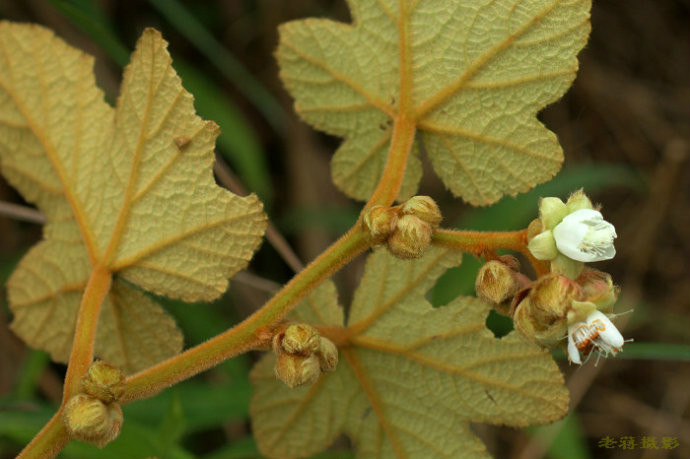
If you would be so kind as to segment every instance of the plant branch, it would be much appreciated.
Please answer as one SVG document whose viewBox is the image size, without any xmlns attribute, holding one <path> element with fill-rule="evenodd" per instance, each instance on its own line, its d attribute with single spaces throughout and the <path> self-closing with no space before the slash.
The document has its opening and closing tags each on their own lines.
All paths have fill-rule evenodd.
<svg viewBox="0 0 690 459">
<path fill-rule="evenodd" d="M 102 265 L 94 266 L 84 292 L 78 313 L 71 353 L 64 384 L 62 406 L 74 395 L 79 392 L 79 383 L 81 376 L 85 373 L 92 362 L 95 336 L 102 303 L 109 292 L 112 280 L 112 273 Z"/>
<path fill-rule="evenodd" d="M 6 216 L 17 220 L 21 220 L 38 224 L 45 224 L 46 220 L 45 216 L 39 211 L 30 207 L 15 204 L 3 201 L 0 201 L 0 215 Z"/>
<path fill-rule="evenodd" d="M 30 443 L 20 452 L 16 459 L 47 459 L 55 457 L 65 446 L 69 442 L 70 438 L 62 419 L 62 409 L 60 409 L 34 437 Z"/>
<path fill-rule="evenodd" d="M 520 252 L 528 259 L 538 275 L 541 275 L 549 272 L 548 263 L 535 259 L 527 247 L 527 230 L 507 232 L 469 231 L 450 230 L 440 229 L 435 231 L 432 237 L 432 244 L 437 246 L 451 248 L 480 256 L 486 252 L 498 249 L 508 249 Z"/>
<path fill-rule="evenodd" d="M 278 253 L 286 264 L 296 273 L 303 269 L 304 265 L 288 243 L 272 222 L 268 220 L 265 237 L 271 245 Z M 239 179 L 233 172 L 224 160 L 220 156 L 216 154 L 216 160 L 214 164 L 214 171 L 220 182 L 229 190 L 238 195 L 245 196 L 249 194 Z"/>
<path fill-rule="evenodd" d="M 416 125 L 414 120 L 406 118 L 404 115 L 398 115 L 395 121 L 391 143 L 389 150 L 385 167 L 381 178 L 373 194 L 365 207 L 366 208 L 376 205 L 390 206 L 395 200 L 399 192 L 403 180 L 409 154 L 413 144 L 416 130 Z"/>
<path fill-rule="evenodd" d="M 343 236 L 298 274 L 261 308 L 238 325 L 215 337 L 176 356 L 129 377 L 126 383 L 126 391 L 120 402 L 124 403 L 151 396 L 165 388 L 195 375 L 212 367 L 229 358 L 252 349 L 265 346 L 265 341 L 271 337 L 271 333 L 266 333 L 267 328 L 275 324 L 296 306 L 298 302 L 319 284 L 369 246 L 368 239 L 357 223 L 350 231 Z"/>
<path fill-rule="evenodd" d="M 215 337 L 176 356 L 132 376 L 127 379 L 127 388 L 121 402 L 125 403 L 150 396 L 178 382 L 189 378 L 216 365 L 229 358 L 252 349 L 265 347 L 266 328 L 276 324 L 280 320 L 303 298 L 320 283 L 327 278 L 357 255 L 370 246 L 367 235 L 362 231 L 359 220 L 353 228 L 298 274 L 261 308 L 238 325 Z M 393 135 L 385 168 L 377 188 L 364 208 L 379 204 L 387 206 L 393 203 L 401 186 L 408 158 L 415 136 L 415 121 L 406 118 L 404 114 L 396 117 Z M 221 167 L 216 166 L 216 172 L 223 172 Z"/>
</svg>

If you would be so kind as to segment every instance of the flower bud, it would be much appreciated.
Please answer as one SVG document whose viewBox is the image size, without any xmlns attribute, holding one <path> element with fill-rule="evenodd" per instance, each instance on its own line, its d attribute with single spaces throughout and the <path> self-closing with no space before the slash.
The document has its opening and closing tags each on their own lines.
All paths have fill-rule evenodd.
<svg viewBox="0 0 690 459">
<path fill-rule="evenodd" d="M 515 329 L 517 330 L 528 340 L 549 348 L 556 346 L 567 333 L 567 314 L 560 317 L 553 315 L 551 322 L 543 322 L 535 319 L 534 309 L 529 295 L 520 302 L 516 308 L 513 316 Z"/>
<path fill-rule="evenodd" d="M 364 215 L 362 222 L 364 230 L 366 231 L 374 244 L 379 244 L 385 242 L 395 229 L 398 218 L 396 209 L 385 207 L 380 205 L 376 205 L 367 210 Z"/>
<path fill-rule="evenodd" d="M 321 372 L 321 365 L 318 356 L 314 354 L 306 356 L 285 353 L 277 354 L 276 364 L 274 369 L 276 377 L 284 382 L 288 387 L 293 388 L 301 385 L 314 383 L 318 378 Z"/>
<path fill-rule="evenodd" d="M 335 371 L 338 361 L 338 350 L 335 344 L 328 339 L 321 336 L 320 341 L 320 345 L 317 354 L 322 372 L 328 372 Z"/>
<path fill-rule="evenodd" d="M 430 196 L 414 196 L 403 204 L 401 212 L 405 215 L 413 215 L 430 225 L 432 229 L 437 229 L 442 219 L 442 214 L 436 202 Z"/>
<path fill-rule="evenodd" d="M 549 326 L 555 321 L 566 316 L 568 310 L 574 298 L 578 298 L 580 294 L 580 289 L 578 285 L 565 277 L 551 274 L 542 277 L 535 281 L 531 289 L 529 294 L 531 305 L 531 316 L 539 323 L 538 328 L 544 328 Z"/>
<path fill-rule="evenodd" d="M 582 301 L 586 301 L 595 304 L 598 310 L 611 312 L 621 289 L 613 285 L 611 276 L 607 273 L 592 269 L 585 268 L 576 281 L 582 286 Z"/>
<path fill-rule="evenodd" d="M 288 326 L 284 332 L 276 335 L 273 339 L 273 350 L 277 355 L 283 352 L 291 354 L 310 355 L 318 350 L 320 344 L 319 340 L 320 336 L 317 330 L 309 325 L 305 324 L 294 324 Z"/>
<path fill-rule="evenodd" d="M 118 400 L 123 394 L 125 390 L 125 376 L 117 367 L 104 361 L 95 361 L 90 366 L 85 374 L 81 377 L 81 388 L 83 392 L 92 396 L 106 403 L 110 403 Z"/>
<path fill-rule="evenodd" d="M 514 256 L 510 255 L 502 255 L 497 257 L 497 260 L 507 266 L 514 271 L 518 272 L 520 269 L 520 263 L 518 259 Z"/>
<path fill-rule="evenodd" d="M 388 240 L 388 248 L 391 253 L 399 258 L 406 259 L 418 258 L 423 255 L 431 240 L 432 230 L 431 226 L 416 216 L 412 215 L 404 215 L 398 219 L 396 229 Z"/>
<path fill-rule="evenodd" d="M 523 286 L 518 273 L 502 262 L 495 260 L 491 260 L 484 264 L 480 269 L 477 276 L 475 284 L 475 288 L 478 298 L 484 301 L 500 307 L 497 311 L 507 315 L 509 301 Z"/>
<path fill-rule="evenodd" d="M 107 404 L 89 394 L 77 394 L 71 398 L 65 406 L 63 413 L 63 421 L 70 435 L 78 440 L 94 444 L 101 448 L 114 439 L 119 435 L 123 421 L 123 415 L 120 406 L 116 403 Z"/>
<path fill-rule="evenodd" d="M 567 334 L 568 312 L 574 298 L 580 294 L 579 286 L 565 277 L 551 274 L 543 277 L 533 283 L 527 296 L 523 298 L 517 307 L 514 314 L 514 327 L 530 340 L 547 347 L 553 347 Z"/>
</svg>

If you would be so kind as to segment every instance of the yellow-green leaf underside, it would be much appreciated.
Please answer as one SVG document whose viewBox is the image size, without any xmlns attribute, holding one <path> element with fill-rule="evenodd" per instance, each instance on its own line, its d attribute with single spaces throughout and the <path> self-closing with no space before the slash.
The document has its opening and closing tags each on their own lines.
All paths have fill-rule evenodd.
<svg viewBox="0 0 690 459">
<path fill-rule="evenodd" d="M 79 301 L 92 266 L 103 265 L 115 274 L 115 282 L 100 316 L 95 353 L 133 371 L 180 351 L 182 338 L 174 323 L 157 304 L 128 283 L 156 293 L 189 301 L 213 300 L 226 290 L 228 277 L 245 266 L 261 240 L 266 218 L 255 196 L 241 198 L 217 186 L 212 175 L 213 150 L 219 127 L 212 122 L 201 120 L 194 112 L 192 96 L 184 90 L 171 65 L 166 43 L 155 29 L 145 30 L 126 69 L 116 109 L 108 105 L 94 82 L 92 58 L 71 47 L 42 27 L 0 22 L 0 167 L 10 183 L 47 215 L 43 241 L 22 260 L 8 283 L 11 308 L 15 315 L 12 329 L 30 344 L 49 351 L 53 357 L 64 362 L 69 353 Z"/>
<path fill-rule="evenodd" d="M 447 268 L 459 264 L 460 255 L 438 247 L 431 250 L 420 260 L 402 262 L 381 249 L 370 256 L 351 308 L 348 326 L 351 336 L 349 345 L 340 349 L 340 361 L 334 373 L 324 375 L 312 386 L 289 389 L 273 376 L 274 357 L 269 354 L 260 361 L 250 375 L 255 388 L 251 404 L 253 428 L 260 450 L 268 456 L 281 458 L 304 457 L 324 449 L 342 432 L 351 437 L 361 458 L 488 458 L 484 445 L 472 434 L 468 423 L 475 422 L 520 426 L 550 422 L 564 415 L 568 405 L 568 395 L 558 368 L 546 351 L 512 333 L 498 340 L 484 325 L 490 307 L 474 298 L 461 297 L 435 310 L 425 299 L 424 294 Z M 332 311 L 335 300 L 331 294 L 318 292 L 295 310 L 305 318 L 317 316 L 312 311 L 324 302 L 324 309 Z M 329 320 L 321 325 L 339 326 L 337 313 L 322 314 Z"/>
<path fill-rule="evenodd" d="M 590 0 L 348 0 L 353 19 L 352 25 L 319 19 L 298 20 L 281 26 L 277 55 L 283 81 L 295 100 L 296 111 L 317 129 L 346 139 L 333 158 L 332 170 L 335 183 L 352 198 L 367 200 L 375 188 L 385 165 L 393 120 L 401 115 L 415 120 L 418 131 L 417 143 L 421 142 L 438 175 L 452 192 L 475 205 L 487 205 L 506 195 L 515 195 L 551 178 L 560 168 L 564 156 L 555 136 L 536 119 L 537 111 L 561 97 L 573 81 L 578 66 L 576 55 L 586 42 L 590 28 L 589 20 Z M 415 193 L 422 169 L 415 154 L 409 159 L 399 199 Z"/>
</svg>

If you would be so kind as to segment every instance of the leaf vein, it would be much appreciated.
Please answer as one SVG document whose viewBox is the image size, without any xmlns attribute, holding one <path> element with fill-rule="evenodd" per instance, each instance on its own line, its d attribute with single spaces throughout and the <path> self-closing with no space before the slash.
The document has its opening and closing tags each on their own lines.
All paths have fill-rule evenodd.
<svg viewBox="0 0 690 459">
<path fill-rule="evenodd" d="M 495 387 L 546 403 L 553 404 L 550 400 L 515 386 L 513 386 L 502 381 L 483 376 L 473 372 L 467 371 L 467 368 L 450 364 L 436 360 L 422 354 L 406 351 L 406 349 L 386 341 L 364 336 L 359 336 L 351 339 L 352 342 L 358 346 L 388 354 L 394 354 L 418 363 L 429 368 L 434 369 L 442 373 L 458 375 L 478 383 Z"/>
<path fill-rule="evenodd" d="M 343 349 L 342 352 L 351 367 L 356 378 L 369 401 L 378 419 L 381 426 L 385 431 L 398 458 L 403 459 L 408 457 L 386 416 L 383 403 L 372 382 L 367 374 L 354 350 L 350 349 Z"/>
<path fill-rule="evenodd" d="M 206 222 L 202 225 L 191 228 L 185 231 L 180 232 L 166 238 L 161 238 L 154 243 L 126 257 L 120 259 L 114 260 L 110 267 L 113 271 L 118 271 L 133 265 L 139 263 L 141 259 L 160 251 L 171 245 L 204 231 L 209 230 L 226 223 L 229 223 L 238 219 L 248 218 L 252 215 L 261 213 L 261 209 L 247 214 L 243 214 L 233 215 L 214 222 Z M 241 233 L 235 232 L 232 234 L 240 234 L 248 236 L 258 236 L 258 234 L 252 233 Z"/>
<path fill-rule="evenodd" d="M 415 118 L 420 119 L 465 87 L 468 82 L 483 68 L 497 56 L 510 46 L 513 42 L 527 31 L 532 26 L 548 15 L 558 4 L 561 0 L 554 0 L 550 5 L 538 13 L 530 20 L 526 22 L 506 37 L 501 41 L 497 43 L 475 59 L 464 71 L 460 76 L 423 102 L 419 106 L 415 111 Z"/>
<path fill-rule="evenodd" d="M 464 138 L 481 143 L 503 147 L 537 159 L 560 163 L 560 160 L 552 157 L 538 154 L 523 147 L 503 139 L 489 137 L 484 135 L 464 130 L 458 127 L 450 126 L 428 120 L 423 120 L 418 124 L 421 129 L 439 134 L 446 134 Z"/>
<path fill-rule="evenodd" d="M 302 52 L 300 50 L 286 42 L 281 43 L 301 58 L 308 62 L 315 67 L 320 68 L 328 73 L 337 81 L 339 81 L 349 87 L 368 101 L 372 105 L 392 117 L 396 114 L 392 107 L 375 97 L 353 81 L 343 75 L 336 72 L 325 64 Z"/>
<path fill-rule="evenodd" d="M 353 336 L 359 335 L 367 329 L 383 314 L 392 307 L 410 292 L 414 290 L 420 282 L 424 280 L 430 271 L 434 268 L 438 261 L 446 255 L 446 251 L 440 251 L 439 255 L 430 260 L 424 268 L 417 273 L 416 277 L 409 279 L 403 287 L 396 294 L 391 297 L 384 303 L 376 309 L 367 317 L 354 324 L 349 327 L 349 333 Z"/>
</svg>

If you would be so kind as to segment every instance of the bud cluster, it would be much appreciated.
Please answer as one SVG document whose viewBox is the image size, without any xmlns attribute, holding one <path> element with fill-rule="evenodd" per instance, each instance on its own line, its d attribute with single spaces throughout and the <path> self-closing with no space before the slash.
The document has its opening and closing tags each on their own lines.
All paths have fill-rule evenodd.
<svg viewBox="0 0 690 459">
<path fill-rule="evenodd" d="M 314 383 L 322 372 L 335 371 L 338 360 L 338 350 L 334 343 L 319 334 L 315 328 L 306 324 L 291 324 L 284 331 L 276 334 L 272 340 L 272 347 L 276 357 L 276 364 L 274 370 L 277 378 L 281 380 L 291 388 L 302 385 Z"/>
<path fill-rule="evenodd" d="M 390 252 L 400 258 L 407 259 L 418 258 L 423 255 L 431 241 L 432 234 L 438 227 L 442 219 L 441 212 L 434 200 L 427 196 L 414 196 L 402 205 L 388 208 L 383 206 L 374 206 L 367 210 L 363 217 L 363 227 L 368 233 L 371 240 L 374 244 L 386 244 Z"/>
<path fill-rule="evenodd" d="M 96 445 L 101 448 L 114 439 L 119 435 L 123 421 L 123 414 L 118 401 L 125 391 L 125 378 L 122 372 L 116 367 L 104 361 L 95 361 L 89 368 L 80 381 L 80 393 L 70 398 L 63 411 L 63 421 L 68 431 L 73 438 Z"/>
<path fill-rule="evenodd" d="M 559 198 L 542 198 L 539 205 L 540 218 L 532 222 L 527 230 L 528 249 L 536 259 L 551 261 L 551 272 L 531 281 L 519 272 L 517 261 L 511 257 L 499 257 L 484 264 L 478 273 L 475 286 L 478 297 L 491 304 L 497 312 L 511 316 L 516 330 L 529 340 L 545 347 L 551 348 L 567 341 L 568 356 L 571 362 L 582 364 L 581 355 L 587 355 L 595 350 L 602 356 L 614 355 L 621 350 L 625 341 L 611 321 L 613 307 L 619 293 L 609 274 L 585 267 L 584 263 L 612 258 L 615 253 L 612 242 L 616 236 L 614 227 L 605 220 L 582 191 L 577 191 L 564 204 Z"/>
<path fill-rule="evenodd" d="M 516 258 L 509 256 L 504 256 L 496 260 L 491 260 L 485 263 L 480 269 L 477 276 L 475 284 L 475 289 L 478 297 L 482 300 L 493 305 L 495 310 L 504 315 L 511 315 L 510 309 L 511 303 L 515 295 L 530 282 L 528 278 L 519 272 L 519 263 Z"/>
</svg>

